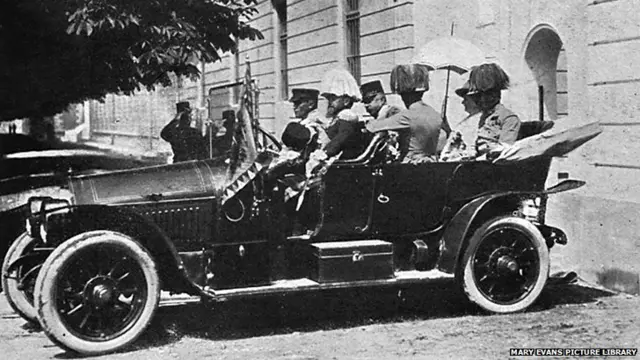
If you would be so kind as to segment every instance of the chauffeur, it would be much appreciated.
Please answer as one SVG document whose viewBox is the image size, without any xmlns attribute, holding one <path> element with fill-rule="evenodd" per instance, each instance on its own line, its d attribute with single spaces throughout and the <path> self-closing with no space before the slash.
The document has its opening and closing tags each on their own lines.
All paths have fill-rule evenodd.
<svg viewBox="0 0 640 360">
<path fill-rule="evenodd" d="M 422 101 L 423 93 L 429 89 L 428 76 L 428 67 L 420 65 L 414 64 L 410 65 L 398 65 L 391 71 L 391 86 L 393 91 L 400 94 L 407 108 L 397 114 L 387 118 L 368 122 L 365 128 L 371 132 L 390 130 L 403 131 L 400 142 L 402 162 L 418 163 L 435 161 L 438 140 L 443 121 L 441 115 L 434 109 Z"/>
<path fill-rule="evenodd" d="M 289 101 L 293 104 L 293 108 L 295 116 L 302 123 L 311 121 L 316 118 L 318 118 L 318 112 L 317 108 L 319 91 L 314 89 L 302 88 L 294 88 L 292 91 L 292 95 Z"/>
</svg>

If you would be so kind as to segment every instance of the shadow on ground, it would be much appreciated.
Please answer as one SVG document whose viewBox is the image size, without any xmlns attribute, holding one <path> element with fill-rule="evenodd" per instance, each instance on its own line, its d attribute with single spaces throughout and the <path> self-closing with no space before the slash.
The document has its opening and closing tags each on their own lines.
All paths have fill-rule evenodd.
<svg viewBox="0 0 640 360">
<path fill-rule="evenodd" d="M 302 332 L 341 329 L 369 325 L 438 318 L 456 317 L 469 315 L 482 316 L 487 315 L 470 304 L 453 282 L 439 285 L 415 285 L 403 288 L 334 290 L 307 294 L 297 294 L 275 297 L 266 297 L 248 300 L 237 300 L 211 305 L 186 305 L 160 308 L 150 327 L 134 345 L 137 349 L 171 343 L 185 336 L 216 340 L 226 340 Z M 545 288 L 538 301 L 528 311 L 544 311 L 559 305 L 595 302 L 599 298 L 611 296 L 612 293 L 576 284 L 551 284 Z"/>
</svg>

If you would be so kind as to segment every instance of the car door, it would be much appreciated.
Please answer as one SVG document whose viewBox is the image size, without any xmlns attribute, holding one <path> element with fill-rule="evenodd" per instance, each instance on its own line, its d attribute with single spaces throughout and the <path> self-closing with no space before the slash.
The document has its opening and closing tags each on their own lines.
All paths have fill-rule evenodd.
<svg viewBox="0 0 640 360">
<path fill-rule="evenodd" d="M 384 164 L 377 174 L 376 187 L 374 193 L 372 228 L 375 234 L 407 234 L 425 231 L 435 228 L 440 224 L 447 197 L 447 184 L 453 165 L 446 163 L 406 164 L 400 163 Z"/>
<path fill-rule="evenodd" d="M 331 168 L 323 178 L 321 193 L 322 225 L 319 236 L 327 238 L 361 238 L 370 232 L 373 198 L 376 178 L 373 173 L 377 170 L 367 165 L 338 165 Z"/>
</svg>

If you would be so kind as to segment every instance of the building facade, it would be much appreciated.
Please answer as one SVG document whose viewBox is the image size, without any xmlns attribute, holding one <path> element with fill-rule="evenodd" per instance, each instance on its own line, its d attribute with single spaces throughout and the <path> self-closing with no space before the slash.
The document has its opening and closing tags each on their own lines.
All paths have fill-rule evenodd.
<svg viewBox="0 0 640 360">
<path fill-rule="evenodd" d="M 486 61 L 499 62 L 511 76 L 512 86 L 504 95 L 504 102 L 524 120 L 555 120 L 558 125 L 573 126 L 599 120 L 605 129 L 601 135 L 566 157 L 555 160 L 549 178 L 551 184 L 566 176 L 586 180 L 586 186 L 569 194 L 553 196 L 549 203 L 548 221 L 567 230 L 571 243 L 562 251 L 562 263 L 589 279 L 611 287 L 634 293 L 640 292 L 638 256 L 640 252 L 639 226 L 635 220 L 640 213 L 640 161 L 635 156 L 640 145 L 640 123 L 635 119 L 640 113 L 640 104 L 634 98 L 640 90 L 640 61 L 635 61 L 640 53 L 640 17 L 635 0 L 264 0 L 257 4 L 258 13 L 251 23 L 263 32 L 264 40 L 240 43 L 236 54 L 226 54 L 220 62 L 203 66 L 204 75 L 199 82 L 183 81 L 180 86 L 131 98 L 110 96 L 104 104 L 93 103 L 91 107 L 92 137 L 101 136 L 113 143 L 130 141 L 142 146 L 168 149 L 157 137 L 162 125 L 172 119 L 175 100 L 188 100 L 202 109 L 202 117 L 219 117 L 224 110 L 237 107 L 239 86 L 234 86 L 244 75 L 247 59 L 260 90 L 259 115 L 261 124 L 277 135 L 293 115 L 288 99 L 292 87 L 318 87 L 325 72 L 336 67 L 348 68 L 360 83 L 378 79 L 389 89 L 389 74 L 393 65 L 410 62 L 413 56 L 433 39 L 451 34 L 470 41 L 483 51 Z M 444 100 L 446 71 L 435 71 L 425 100 L 438 109 Z M 462 106 L 454 94 L 449 97 L 447 112 L 449 118 L 463 116 Z M 464 76 L 451 74 L 451 91 L 465 82 Z M 99 111 L 116 113 L 126 108 L 120 116 L 101 117 Z M 399 104 L 399 99 L 391 97 L 390 101 Z"/>
</svg>

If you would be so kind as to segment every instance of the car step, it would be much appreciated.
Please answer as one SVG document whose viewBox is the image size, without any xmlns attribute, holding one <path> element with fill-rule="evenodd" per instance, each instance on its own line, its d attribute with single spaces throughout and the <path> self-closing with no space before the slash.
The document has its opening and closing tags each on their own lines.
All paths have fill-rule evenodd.
<svg viewBox="0 0 640 360">
<path fill-rule="evenodd" d="M 448 281 L 453 280 L 454 275 L 435 270 L 425 271 L 413 271 L 397 271 L 394 278 L 386 279 L 343 282 L 320 283 L 306 278 L 276 281 L 269 285 L 231 289 L 215 290 L 205 290 L 211 292 L 211 298 L 206 299 L 220 302 L 235 298 L 298 292 L 312 291 L 317 290 L 340 289 L 359 287 L 391 286 L 398 285 L 439 281 Z M 184 294 L 171 295 L 163 293 L 161 297 L 160 306 L 168 306 L 185 304 L 199 302 L 201 298 L 197 296 L 192 296 Z"/>
</svg>

